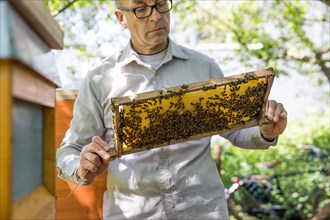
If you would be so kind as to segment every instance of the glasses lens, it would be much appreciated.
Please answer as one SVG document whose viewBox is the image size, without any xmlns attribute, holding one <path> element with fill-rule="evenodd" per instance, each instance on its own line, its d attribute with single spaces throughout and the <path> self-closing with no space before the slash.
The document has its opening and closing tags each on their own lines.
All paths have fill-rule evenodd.
<svg viewBox="0 0 330 220">
<path fill-rule="evenodd" d="M 150 16 L 152 8 L 151 10 L 151 7 L 147 6 L 145 7 L 139 7 L 135 9 L 135 13 L 138 18 L 142 18 Z"/>
<path fill-rule="evenodd" d="M 157 12 L 163 13 L 168 12 L 171 8 L 171 1 L 165 1 L 158 3 L 156 6 L 157 10 L 159 11 Z"/>
<path fill-rule="evenodd" d="M 134 14 L 135 12 L 136 17 L 141 19 L 144 18 L 149 17 L 152 13 L 153 8 L 156 8 L 159 13 L 165 13 L 171 10 L 172 6 L 172 2 L 169 0 L 165 1 L 160 2 L 153 6 L 148 6 L 138 7 L 134 9 Z"/>
</svg>

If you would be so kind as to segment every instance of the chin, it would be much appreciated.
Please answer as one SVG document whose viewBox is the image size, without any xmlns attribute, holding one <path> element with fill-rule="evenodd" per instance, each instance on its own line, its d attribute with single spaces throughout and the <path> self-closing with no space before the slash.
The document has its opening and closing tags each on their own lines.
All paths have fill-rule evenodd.
<svg viewBox="0 0 330 220">
<path fill-rule="evenodd" d="M 167 35 L 166 37 L 164 36 L 160 37 L 156 37 L 152 38 L 149 42 L 152 42 L 152 44 L 157 45 L 163 44 L 167 44 L 168 39 Z"/>
</svg>

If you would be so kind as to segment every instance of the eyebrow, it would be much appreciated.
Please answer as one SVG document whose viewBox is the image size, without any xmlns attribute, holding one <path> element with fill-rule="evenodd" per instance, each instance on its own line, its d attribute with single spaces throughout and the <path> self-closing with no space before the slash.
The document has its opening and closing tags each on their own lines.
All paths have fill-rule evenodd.
<svg viewBox="0 0 330 220">
<path fill-rule="evenodd" d="M 132 0 L 131 3 L 134 4 L 138 4 L 145 3 L 143 4 L 147 5 L 147 2 L 144 0 Z M 157 1 L 158 0 L 154 1 L 157 2 Z"/>
<path fill-rule="evenodd" d="M 132 3 L 137 4 L 141 3 L 142 2 L 144 1 L 142 0 L 133 0 Z"/>
</svg>

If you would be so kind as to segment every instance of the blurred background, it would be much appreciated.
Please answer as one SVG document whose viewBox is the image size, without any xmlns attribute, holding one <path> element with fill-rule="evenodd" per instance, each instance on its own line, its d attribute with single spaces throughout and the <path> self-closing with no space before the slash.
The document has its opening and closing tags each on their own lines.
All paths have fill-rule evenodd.
<svg viewBox="0 0 330 220">
<path fill-rule="evenodd" d="M 291 1 L 287 0 L 261 1 L 245 0 L 209 0 L 192 1 L 175 1 L 171 17 L 171 37 L 174 41 L 209 55 L 217 61 L 226 76 L 249 71 L 273 67 L 277 75 L 270 94 L 270 98 L 282 102 L 288 111 L 289 123 L 286 132 L 280 137 L 278 145 L 266 151 L 241 150 L 233 146 L 228 142 L 215 136 L 212 141 L 214 156 L 217 160 L 221 177 L 226 187 L 230 187 L 234 177 L 243 178 L 254 174 L 271 176 L 275 174 L 282 174 L 298 171 L 303 174 L 281 178 L 282 187 L 287 193 L 275 195 L 277 203 L 290 208 L 285 218 L 289 219 L 296 211 L 305 219 L 313 217 L 313 201 L 306 197 L 306 192 L 313 192 L 316 186 L 322 189 L 322 198 L 317 208 L 326 207 L 330 200 L 329 176 L 321 172 L 308 173 L 309 169 L 329 168 L 330 134 L 330 1 L 326 0 Z M 44 0 L 54 18 L 58 21 L 65 33 L 65 50 L 55 52 L 63 89 L 77 89 L 91 67 L 127 44 L 130 34 L 118 24 L 114 15 L 115 3 L 109 0 L 87 1 L 70 0 L 72 1 Z M 275 166 L 265 166 L 270 162 L 281 161 Z M 316 151 L 325 156 L 321 160 Z"/>
</svg>

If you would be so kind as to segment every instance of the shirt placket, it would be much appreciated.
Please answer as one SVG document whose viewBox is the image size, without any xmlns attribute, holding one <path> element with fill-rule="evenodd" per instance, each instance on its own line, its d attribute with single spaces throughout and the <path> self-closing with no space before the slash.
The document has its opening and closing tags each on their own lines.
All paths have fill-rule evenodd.
<svg viewBox="0 0 330 220">
<path fill-rule="evenodd" d="M 172 180 L 171 174 L 169 168 L 169 151 L 166 149 L 161 148 L 160 151 L 160 156 L 158 173 L 159 177 L 159 186 L 161 195 L 163 199 L 163 204 L 166 216 L 169 219 L 175 219 L 176 217 L 175 206 L 175 202 L 173 192 L 174 185 L 173 187 L 171 178 Z"/>
</svg>

